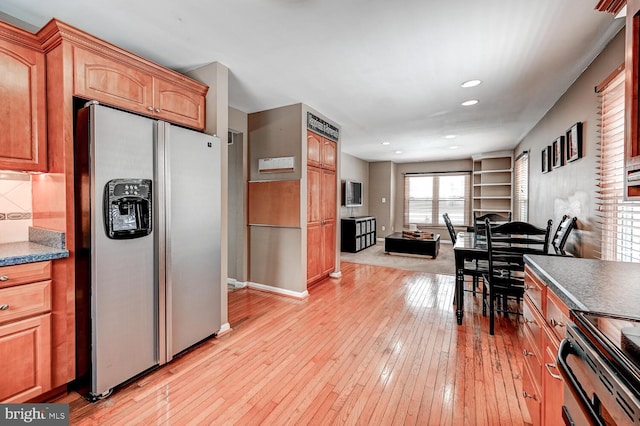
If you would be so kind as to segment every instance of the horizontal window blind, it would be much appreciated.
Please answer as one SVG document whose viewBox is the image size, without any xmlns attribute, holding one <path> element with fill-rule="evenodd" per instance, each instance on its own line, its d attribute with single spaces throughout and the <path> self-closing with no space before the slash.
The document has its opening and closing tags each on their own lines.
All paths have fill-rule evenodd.
<svg viewBox="0 0 640 426">
<path fill-rule="evenodd" d="M 640 262 L 640 201 L 624 201 L 624 109 L 625 99 L 624 70 L 619 70 L 617 74 L 601 87 L 599 92 L 600 104 L 600 135 L 598 173 L 598 188 L 597 201 L 598 207 L 597 218 L 601 233 L 601 250 L 600 257 L 604 260 Z"/>
<path fill-rule="evenodd" d="M 515 160 L 514 175 L 514 220 L 526 222 L 528 219 L 528 197 L 529 153 L 525 151 Z"/>
<path fill-rule="evenodd" d="M 444 225 L 443 214 L 448 213 L 453 225 L 465 225 L 470 223 L 471 197 L 470 172 L 460 172 L 458 173 L 442 173 L 405 175 L 404 182 L 404 225 L 408 226 L 412 224 L 433 226 Z"/>
</svg>

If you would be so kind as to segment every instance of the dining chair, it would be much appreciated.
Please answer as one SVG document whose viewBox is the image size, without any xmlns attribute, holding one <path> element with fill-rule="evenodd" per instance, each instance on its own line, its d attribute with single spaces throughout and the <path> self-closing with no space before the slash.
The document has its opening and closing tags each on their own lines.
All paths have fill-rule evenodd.
<svg viewBox="0 0 640 426">
<path fill-rule="evenodd" d="M 465 289 L 464 291 L 471 291 L 475 297 L 477 291 L 479 280 L 487 271 L 487 261 L 475 259 L 473 260 L 465 260 L 463 268 L 464 274 L 472 277 L 472 289 L 470 290 Z M 448 231 L 453 244 L 454 246 L 457 240 L 457 235 L 454 227 L 449 217 L 448 213 L 444 213 L 443 218 L 448 230 Z"/>
<path fill-rule="evenodd" d="M 488 268 L 487 273 L 483 275 L 483 315 L 486 316 L 488 305 L 490 317 L 490 335 L 494 334 L 496 312 L 507 316 L 511 313 L 520 315 L 521 311 L 519 307 L 524 293 L 524 254 L 546 254 L 548 250 L 552 220 L 548 220 L 546 228 L 540 228 L 527 222 L 510 222 L 494 227 L 488 218 L 485 223 L 487 234 Z M 509 302 L 514 300 L 517 308 L 514 310 L 509 308 Z"/>
<path fill-rule="evenodd" d="M 484 236 L 485 232 L 485 222 L 488 218 L 491 222 L 493 227 L 503 223 L 511 222 L 512 218 L 511 212 L 508 213 L 507 216 L 495 213 L 488 213 L 478 216 L 476 211 L 474 214 L 474 232 L 478 235 Z"/>
<path fill-rule="evenodd" d="M 555 232 L 551 242 L 552 247 L 553 247 L 556 254 L 559 255 L 566 256 L 567 254 L 564 249 L 564 247 L 572 230 L 577 227 L 577 217 L 571 217 L 568 215 L 563 215 L 559 225 Z"/>
</svg>

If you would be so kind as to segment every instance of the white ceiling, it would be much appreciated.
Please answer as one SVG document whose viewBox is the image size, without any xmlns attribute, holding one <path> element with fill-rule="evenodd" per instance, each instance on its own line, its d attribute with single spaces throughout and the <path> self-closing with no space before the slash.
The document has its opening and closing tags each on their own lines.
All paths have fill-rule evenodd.
<svg viewBox="0 0 640 426">
<path fill-rule="evenodd" d="M 165 66 L 183 71 L 217 61 L 230 69 L 229 104 L 233 107 L 248 113 L 301 102 L 312 107 L 341 125 L 343 151 L 364 160 L 406 162 L 465 158 L 484 152 L 513 148 L 542 117 L 621 28 L 624 20 L 594 10 L 596 0 L 182 0 L 103 0 L 99 2 L 71 0 L 0 0 L 0 11 L 41 28 L 52 16 Z M 482 79 L 482 85 L 464 90 L 459 84 L 469 79 Z M 477 106 L 462 107 L 462 100 L 479 99 Z M 446 139 L 445 135 L 456 135 L 456 139 Z"/>
</svg>

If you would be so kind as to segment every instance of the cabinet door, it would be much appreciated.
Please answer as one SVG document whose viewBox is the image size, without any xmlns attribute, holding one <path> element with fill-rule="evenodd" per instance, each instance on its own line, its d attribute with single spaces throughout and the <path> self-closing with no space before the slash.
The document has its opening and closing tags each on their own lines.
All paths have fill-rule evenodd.
<svg viewBox="0 0 640 426">
<path fill-rule="evenodd" d="M 322 220 L 331 220 L 335 221 L 336 217 L 336 199 L 337 193 L 335 172 L 323 169 L 321 173 L 321 180 L 322 178 L 320 194 L 321 192 L 322 214 Z"/>
<path fill-rule="evenodd" d="M 78 48 L 74 47 L 74 94 L 89 100 L 97 100 L 106 104 L 147 115 L 153 114 L 153 77 L 129 66 L 119 63 L 100 55 Z"/>
<path fill-rule="evenodd" d="M 329 139 L 323 138 L 322 145 L 322 167 L 331 170 L 336 170 L 337 156 L 337 144 Z"/>
<path fill-rule="evenodd" d="M 8 42 L 0 39 L 0 109 L 0 129 L 2 129 L 2 141 L 0 145 L 0 169 L 4 169 L 24 171 L 46 171 L 47 167 L 46 146 L 46 128 L 45 57 L 44 53 Z"/>
<path fill-rule="evenodd" d="M 323 272 L 322 242 L 323 238 L 323 227 L 319 223 L 307 226 L 307 282 L 310 283 L 320 278 Z"/>
<path fill-rule="evenodd" d="M 323 138 L 319 135 L 311 131 L 307 130 L 307 159 L 308 165 L 320 167 L 322 165 L 321 150 L 322 150 Z"/>
<path fill-rule="evenodd" d="M 323 236 L 322 245 L 323 249 L 322 254 L 322 270 L 323 274 L 327 274 L 331 272 L 335 269 L 335 257 L 336 253 L 335 249 L 336 241 L 336 228 L 335 221 L 329 220 L 322 225 L 322 232 Z"/>
<path fill-rule="evenodd" d="M 323 214 L 324 208 L 322 205 L 323 200 L 322 195 L 323 174 L 322 170 L 314 167 L 307 167 L 307 223 L 312 224 L 320 224 Z"/>
<path fill-rule="evenodd" d="M 51 381 L 51 337 L 50 314 L 40 316 L 19 321 L 0 326 L 0 373 L 0 403 L 24 402 L 49 390 Z"/>
<path fill-rule="evenodd" d="M 203 131 L 205 125 L 205 96 L 184 89 L 168 81 L 154 77 L 154 93 L 153 97 L 154 115 L 157 118 L 180 124 Z"/>
<path fill-rule="evenodd" d="M 545 351 L 544 360 L 544 393 L 545 397 L 544 404 L 544 425 L 559 425 L 563 424 L 562 416 L 562 412 L 564 389 L 564 383 L 556 365 L 556 361 L 557 347 L 553 345 L 549 345 Z"/>
<path fill-rule="evenodd" d="M 526 362 L 523 366 L 523 396 L 529 413 L 532 426 L 533 425 L 540 425 L 542 411 L 541 401 L 542 401 L 539 390 L 532 379 L 531 373 L 528 368 Z"/>
</svg>

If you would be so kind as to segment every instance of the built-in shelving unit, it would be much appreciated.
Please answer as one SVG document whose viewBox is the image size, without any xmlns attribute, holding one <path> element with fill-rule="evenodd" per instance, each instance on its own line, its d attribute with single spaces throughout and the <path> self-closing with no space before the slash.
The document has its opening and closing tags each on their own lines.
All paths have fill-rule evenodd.
<svg viewBox="0 0 640 426">
<path fill-rule="evenodd" d="M 473 211 L 479 215 L 490 213 L 497 213 L 505 216 L 512 212 L 513 176 L 513 156 L 511 151 L 497 152 L 473 156 Z"/>
</svg>

